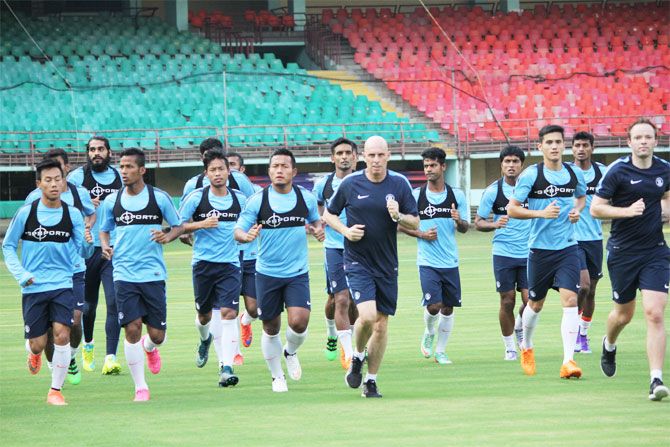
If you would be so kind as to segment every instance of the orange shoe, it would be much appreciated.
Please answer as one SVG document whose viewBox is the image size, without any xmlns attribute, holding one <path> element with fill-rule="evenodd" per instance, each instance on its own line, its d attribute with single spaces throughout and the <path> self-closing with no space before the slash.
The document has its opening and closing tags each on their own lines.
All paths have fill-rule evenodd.
<svg viewBox="0 0 670 447">
<path fill-rule="evenodd" d="M 251 324 L 245 325 L 240 322 L 240 333 L 243 347 L 250 347 L 251 344 L 253 339 L 253 334 Z M 241 322 L 241 317 L 240 320 Z"/>
<path fill-rule="evenodd" d="M 521 354 L 521 366 L 523 370 L 526 375 L 531 376 L 535 375 L 536 371 L 536 365 L 534 356 L 534 352 L 532 348 L 527 349 L 522 349 Z"/>
<path fill-rule="evenodd" d="M 40 371 L 42 363 L 42 358 L 41 354 L 35 354 L 29 353 L 27 360 L 27 365 L 31 375 L 36 375 Z"/>
<path fill-rule="evenodd" d="M 244 358 L 242 354 L 236 354 L 234 357 L 233 363 L 235 366 L 239 366 L 244 364 Z"/>
<path fill-rule="evenodd" d="M 50 389 L 50 390 L 47 397 L 47 403 L 50 405 L 59 406 L 63 406 L 68 405 L 63 396 L 60 390 L 58 390 Z"/>
<path fill-rule="evenodd" d="M 582 372 L 581 368 L 579 368 L 574 360 L 570 360 L 562 365 L 560 369 L 560 378 L 568 379 L 573 378 L 579 378 L 582 376 Z"/>
<path fill-rule="evenodd" d="M 351 358 L 347 358 L 345 354 L 344 350 L 340 345 L 340 361 L 342 366 L 344 370 L 348 370 L 351 364 Z"/>
</svg>

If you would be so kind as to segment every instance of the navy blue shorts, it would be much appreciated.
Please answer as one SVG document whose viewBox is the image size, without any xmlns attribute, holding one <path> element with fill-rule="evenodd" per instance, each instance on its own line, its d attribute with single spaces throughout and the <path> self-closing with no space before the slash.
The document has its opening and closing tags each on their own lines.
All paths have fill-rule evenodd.
<svg viewBox="0 0 670 447">
<path fill-rule="evenodd" d="M 97 307 L 100 285 L 102 282 L 106 303 L 115 305 L 115 295 L 113 275 L 113 267 L 112 262 L 103 258 L 100 246 L 95 248 L 92 255 L 86 261 L 85 290 L 85 301 Z"/>
<path fill-rule="evenodd" d="M 75 299 L 74 306 L 74 310 L 79 310 L 77 311 L 83 312 L 85 303 L 85 280 L 86 272 L 79 272 L 74 274 L 72 278 L 73 284 L 73 294 Z"/>
<path fill-rule="evenodd" d="M 71 326 L 74 322 L 73 316 L 75 300 L 72 289 L 68 288 L 42 292 L 31 293 L 22 295 L 22 306 L 24 323 L 25 339 L 31 339 L 44 335 L 53 322 L 60 323 L 67 326 Z"/>
<path fill-rule="evenodd" d="M 634 254 L 623 252 L 617 252 L 613 250 L 608 250 L 607 261 L 608 269 L 612 287 L 613 299 L 617 304 L 625 304 L 635 299 L 637 289 L 663 292 L 667 294 L 670 281 L 670 250 L 666 245 L 643 253 Z"/>
<path fill-rule="evenodd" d="M 529 300 L 538 301 L 545 298 L 549 289 L 553 288 L 557 290 L 561 288 L 567 289 L 577 293 L 579 288 L 580 280 L 579 258 L 577 245 L 573 245 L 560 250 L 547 250 L 532 248 L 529 253 L 528 262 L 528 272 Z"/>
<path fill-rule="evenodd" d="M 527 265 L 528 265 L 527 258 L 515 258 L 496 255 L 493 255 L 493 265 L 494 275 L 496 282 L 496 292 L 520 291 L 528 288 Z"/>
<path fill-rule="evenodd" d="M 578 249 L 580 261 L 580 270 L 588 270 L 590 279 L 598 279 L 602 278 L 603 245 L 601 240 L 596 240 L 594 241 L 578 241 Z"/>
<path fill-rule="evenodd" d="M 164 330 L 166 329 L 166 292 L 165 281 L 157 281 L 136 283 L 118 280 L 114 282 L 116 294 L 116 304 L 118 312 L 118 319 L 121 327 L 140 318 L 142 322 L 154 328 Z"/>
<path fill-rule="evenodd" d="M 230 263 L 218 263 L 201 260 L 195 263 L 192 267 L 192 276 L 195 299 L 195 307 L 198 313 L 202 315 L 208 314 L 214 308 L 226 308 L 238 311 L 241 282 L 241 276 L 240 267 Z"/>
<path fill-rule="evenodd" d="M 458 267 L 452 268 L 437 268 L 425 266 L 419 266 L 419 274 L 423 296 L 422 305 L 425 306 L 441 303 L 446 306 L 451 307 L 461 307 L 461 289 L 459 271 Z"/>
<path fill-rule="evenodd" d="M 360 266 L 352 268 L 349 266 L 345 269 L 347 282 L 351 295 L 356 305 L 366 301 L 376 301 L 376 307 L 378 312 L 387 315 L 394 315 L 396 311 L 397 305 L 398 287 L 397 276 L 377 277 L 372 275 Z"/>
<path fill-rule="evenodd" d="M 327 293 L 333 295 L 336 293 L 347 289 L 347 283 L 344 268 L 343 249 L 326 248 L 325 251 L 325 264 L 324 262 L 326 277 L 326 287 Z"/>
<path fill-rule="evenodd" d="M 255 299 L 257 295 L 256 292 L 255 278 L 256 270 L 256 260 L 254 259 L 252 260 L 246 260 L 242 262 L 242 271 L 241 288 L 240 295 L 248 297 Z"/>
<path fill-rule="evenodd" d="M 294 277 L 284 278 L 273 277 L 256 272 L 257 305 L 259 318 L 263 321 L 272 320 L 281 314 L 285 308 L 292 307 L 301 307 L 311 310 L 310 292 L 309 285 L 309 274 L 305 273 Z"/>
</svg>

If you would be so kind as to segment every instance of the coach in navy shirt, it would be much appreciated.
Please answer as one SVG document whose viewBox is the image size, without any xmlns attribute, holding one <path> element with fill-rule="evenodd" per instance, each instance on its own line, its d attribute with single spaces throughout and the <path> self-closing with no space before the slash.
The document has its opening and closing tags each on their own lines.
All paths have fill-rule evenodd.
<svg viewBox="0 0 670 447">
<path fill-rule="evenodd" d="M 616 340 L 623 329 L 632 319 L 636 305 L 636 288 L 641 290 L 647 326 L 647 347 L 651 379 L 649 399 L 656 401 L 668 396 L 669 391 L 662 381 L 662 368 L 664 363 L 666 340 L 664 325 L 664 311 L 667 304 L 670 279 L 670 252 L 663 235 L 663 222 L 668 220 L 667 214 L 670 210 L 670 164 L 652 154 L 657 141 L 657 129 L 650 120 L 640 119 L 631 125 L 628 131 L 628 144 L 632 150 L 631 156 L 623 157 L 611 164 L 596 190 L 591 206 L 591 215 L 601 219 L 613 219 L 610 237 L 607 244 L 607 262 L 612 288 L 614 307 L 608 318 L 601 359 L 601 369 L 606 376 L 611 377 L 616 374 Z"/>
<path fill-rule="evenodd" d="M 382 137 L 372 136 L 365 142 L 363 154 L 367 169 L 348 175 L 342 182 L 323 215 L 324 221 L 334 229 L 344 235 L 344 256 L 345 270 L 351 294 L 359 312 L 355 330 L 356 338 L 356 347 L 351 365 L 346 376 L 347 385 L 357 389 L 362 383 L 362 367 L 365 360 L 364 351 L 367 345 L 368 359 L 368 369 L 363 392 L 363 397 L 382 397 L 377 391 L 376 375 L 382 360 L 387 342 L 387 329 L 388 316 L 395 314 L 397 299 L 397 278 L 398 270 L 397 247 L 397 224 L 409 229 L 417 229 L 419 224 L 417 208 L 408 180 L 403 176 L 387 169 L 390 154 L 387 143 Z M 348 225 L 343 224 L 338 216 L 344 209 Z"/>
</svg>

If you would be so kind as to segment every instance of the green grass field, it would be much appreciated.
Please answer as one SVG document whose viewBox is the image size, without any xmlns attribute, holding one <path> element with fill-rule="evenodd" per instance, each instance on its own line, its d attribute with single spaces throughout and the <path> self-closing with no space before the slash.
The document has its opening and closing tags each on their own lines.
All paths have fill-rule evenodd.
<svg viewBox="0 0 670 447">
<path fill-rule="evenodd" d="M 194 365 L 196 338 L 190 270 L 190 249 L 176 242 L 165 249 L 168 268 L 168 340 L 162 349 L 163 369 L 157 377 L 147 373 L 152 399 L 148 404 L 133 404 L 133 386 L 120 348 L 123 373 L 117 377 L 104 377 L 99 373 L 104 352 L 104 305 L 100 304 L 96 328 L 98 371 L 84 374 L 80 385 L 63 388 L 69 407 L 55 408 L 44 404 L 51 378 L 46 365 L 37 376 L 30 376 L 25 365 L 20 291 L 4 266 L 0 270 L 0 322 L 0 420 L 3 445 L 217 445 L 288 445 L 301 446 L 352 445 L 413 446 L 418 445 L 587 446 L 661 446 L 670 444 L 670 399 L 659 403 L 648 401 L 648 371 L 645 350 L 645 326 L 641 309 L 619 340 L 619 370 L 616 378 L 606 379 L 599 370 L 599 342 L 611 304 L 608 276 L 601 281 L 591 336 L 595 354 L 575 356 L 585 374 L 581 380 L 564 381 L 557 377 L 562 358 L 560 331 L 561 313 L 556 292 L 549 295 L 535 336 L 538 375 L 526 378 L 517 362 L 504 362 L 498 319 L 498 300 L 492 275 L 489 234 L 472 232 L 459 236 L 463 305 L 456 313 L 455 326 L 447 350 L 455 364 L 442 367 L 420 355 L 419 342 L 423 329 L 420 289 L 415 261 L 415 241 L 400 236 L 400 293 L 398 313 L 391 321 L 389 346 L 378 379 L 382 400 L 362 400 L 360 393 L 345 386 L 339 361 L 327 362 L 322 354 L 325 338 L 322 250 L 318 243 L 310 241 L 311 280 L 313 311 L 308 340 L 299 352 L 304 374 L 301 382 L 289 382 L 289 393 L 272 394 L 269 375 L 260 351 L 260 323 L 254 323 L 255 339 L 251 347 L 244 350 L 246 365 L 236 368 L 241 383 L 233 389 L 218 388 L 217 362 L 212 349 L 209 365 L 199 370 Z M 666 360 L 666 382 L 670 381 L 670 369 Z"/>
</svg>

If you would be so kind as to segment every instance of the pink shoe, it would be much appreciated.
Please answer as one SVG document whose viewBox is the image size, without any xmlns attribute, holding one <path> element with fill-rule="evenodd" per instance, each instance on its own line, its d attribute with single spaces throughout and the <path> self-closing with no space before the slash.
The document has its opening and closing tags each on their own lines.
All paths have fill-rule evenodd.
<svg viewBox="0 0 670 447">
<path fill-rule="evenodd" d="M 244 357 L 240 354 L 236 354 L 234 358 L 233 363 L 236 367 L 237 366 L 243 365 L 244 361 Z"/>
<path fill-rule="evenodd" d="M 154 348 L 154 351 L 149 352 L 145 350 L 145 353 L 147 358 L 148 368 L 152 374 L 158 374 L 161 369 L 161 359 L 160 354 L 158 348 Z M 141 340 L 143 348 L 144 350 L 144 342 L 145 334 Z"/>
<path fill-rule="evenodd" d="M 138 389 L 140 390 L 136 390 L 135 395 L 134 402 L 145 402 L 150 400 L 150 394 L 148 389 Z"/>
</svg>

